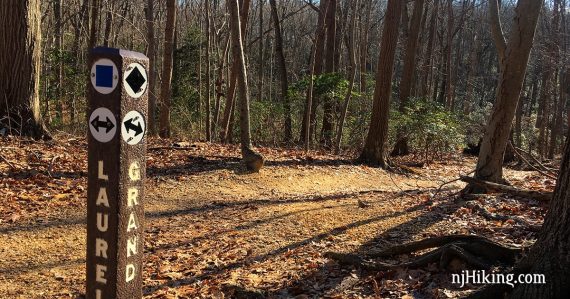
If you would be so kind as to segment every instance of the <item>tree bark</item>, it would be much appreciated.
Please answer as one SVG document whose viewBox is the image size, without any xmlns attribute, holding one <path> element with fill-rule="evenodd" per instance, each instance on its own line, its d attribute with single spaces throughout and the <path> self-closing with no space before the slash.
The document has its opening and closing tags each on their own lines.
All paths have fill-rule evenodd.
<svg viewBox="0 0 570 299">
<path fill-rule="evenodd" d="M 237 64 L 237 74 L 240 116 L 240 140 L 241 144 L 242 158 L 248 170 L 255 172 L 259 171 L 263 165 L 264 160 L 262 155 L 253 150 L 251 143 L 250 122 L 249 99 L 249 91 L 247 83 L 247 72 L 245 62 L 245 57 L 243 49 L 242 32 L 239 9 L 238 0 L 228 0 L 228 6 L 230 17 L 230 24 L 232 43 L 232 49 L 233 55 Z"/>
<path fill-rule="evenodd" d="M 155 42 L 154 15 L 154 0 L 147 0 L 145 13 L 147 34 L 147 55 L 149 59 L 149 80 L 148 84 L 149 92 L 149 107 L 148 124 L 150 135 L 155 137 L 156 133 L 156 108 L 157 104 L 156 89 L 156 46 Z"/>
<path fill-rule="evenodd" d="M 232 131 L 230 128 L 231 118 L 233 114 L 233 110 L 235 99 L 237 83 L 237 78 L 239 70 L 236 61 L 238 58 L 234 56 L 233 50 L 232 53 L 232 60 L 233 58 L 229 80 L 229 88 L 227 94 L 227 100 L 224 109 L 224 113 L 221 125 L 220 138 L 222 142 L 228 142 L 230 136 Z M 241 24 L 247 24 L 248 20 L 251 0 L 244 0 L 241 7 L 239 16 Z M 241 27 L 241 36 L 244 37 L 246 36 L 246 27 L 245 25 Z M 233 38 L 232 41 L 233 44 Z"/>
<path fill-rule="evenodd" d="M 364 148 L 358 160 L 371 165 L 377 165 L 385 169 L 388 165 L 385 153 L 386 142 L 388 137 L 388 119 L 389 113 L 392 83 L 392 79 L 394 68 L 394 61 L 397 44 L 403 1 L 397 0 L 389 0 L 385 18 L 378 64 L 376 76 L 376 81 L 372 114 L 369 131 L 366 140 Z"/>
<path fill-rule="evenodd" d="M 347 48 L 349 61 L 348 69 L 349 77 L 349 84 L 348 88 L 341 111 L 341 115 L 339 121 L 335 143 L 335 153 L 339 155 L 340 151 L 344 125 L 348 111 L 348 107 L 351 99 L 355 81 L 356 77 L 356 69 L 357 59 L 355 51 L 355 38 L 356 16 L 357 12 L 356 9 L 359 3 L 359 0 L 353 0 L 351 11 L 351 17 L 346 39 Z"/>
<path fill-rule="evenodd" d="M 205 109 L 206 109 L 205 113 L 206 117 L 205 118 L 206 140 L 211 143 L 212 139 L 211 132 L 212 134 L 211 124 L 211 62 L 211 54 L 210 56 L 211 48 L 211 30 L 210 9 L 210 5 L 209 0 L 205 0 L 204 2 L 205 8 L 204 6 L 205 11 L 206 25 L 206 70 L 205 74 L 206 78 L 206 86 Z"/>
<path fill-rule="evenodd" d="M 561 164 L 560 173 L 550 206 L 541 231 L 538 235 L 538 239 L 531 248 L 529 253 L 515 268 L 515 272 L 522 273 L 536 273 L 545 275 L 546 284 L 517 284 L 510 295 L 510 298 L 566 298 L 570 291 L 570 276 L 566 274 L 570 268 L 570 209 L 568 208 L 570 205 L 570 144 L 566 143 L 565 152 Z"/>
<path fill-rule="evenodd" d="M 278 14 L 277 5 L 275 0 L 269 0 L 271 6 L 272 18 L 274 23 L 275 37 L 275 54 L 277 58 L 277 67 L 280 74 L 281 88 L 281 99 L 283 106 L 285 115 L 284 116 L 284 142 L 290 142 L 292 139 L 292 130 L 291 107 L 291 103 L 288 96 L 289 82 L 288 84 L 287 70 L 283 48 L 283 40 L 279 16 Z"/>
<path fill-rule="evenodd" d="M 173 65 L 174 39 L 176 19 L 176 7 L 177 5 L 175 0 L 167 0 L 166 4 L 167 6 L 167 17 L 165 29 L 165 42 L 163 56 L 162 83 L 161 88 L 160 124 L 159 135 L 163 138 L 170 138 L 170 119 L 171 97 L 171 89 Z"/>
<path fill-rule="evenodd" d="M 335 66 L 335 60 L 336 36 L 337 24 L 336 20 L 337 10 L 337 0 L 328 0 L 328 5 L 326 21 L 327 30 L 326 35 L 325 60 L 325 73 L 330 74 L 334 73 L 336 71 Z M 334 99 L 329 98 L 325 98 L 323 105 L 323 118 L 320 142 L 323 146 L 328 147 L 332 146 L 333 130 L 333 125 L 334 107 L 333 103 Z"/>
<path fill-rule="evenodd" d="M 0 7 L 0 27 L 4 29 L 0 31 L 0 79 L 0 126 L 7 128 L 9 133 L 14 134 L 30 136 L 34 138 L 50 138 L 44 127 L 40 111 L 39 92 L 41 65 L 41 13 L 39 0 L 7 0 Z"/>
<path fill-rule="evenodd" d="M 309 83 L 309 87 L 307 94 L 305 112 L 306 116 L 302 124 L 300 138 L 300 143 L 304 143 L 307 151 L 310 145 L 316 125 L 316 109 L 318 105 L 318 100 L 313 95 L 313 91 L 314 77 L 320 75 L 322 72 L 322 55 L 324 51 L 324 46 L 326 27 L 326 18 L 328 6 L 327 4 L 327 0 L 322 0 L 320 3 L 319 15 L 316 32 L 315 41 L 313 48 L 314 53 L 311 56 L 311 61 Z"/>
<path fill-rule="evenodd" d="M 412 83 L 416 70 L 416 59 L 417 47 L 419 40 L 419 35 L 424 3 L 424 0 L 415 0 L 414 7 L 412 14 L 412 19 L 406 46 L 403 70 L 402 77 L 400 83 L 400 94 L 399 111 L 404 114 L 412 89 Z M 397 141 L 391 155 L 405 155 L 409 154 L 408 141 L 406 137 L 407 133 L 404 129 L 398 133 Z"/>
<path fill-rule="evenodd" d="M 502 171 L 503 157 L 507 144 L 511 129 L 512 122 L 524 81 L 526 68 L 533 42 L 537 22 L 543 2 L 534 0 L 519 0 L 516 9 L 516 15 L 504 58 L 500 61 L 501 71 L 499 77 L 495 104 L 481 144 L 481 148 L 475 174 L 476 178 L 497 183 L 503 182 L 503 175 Z M 501 47 L 500 43 L 497 47 Z"/>
</svg>

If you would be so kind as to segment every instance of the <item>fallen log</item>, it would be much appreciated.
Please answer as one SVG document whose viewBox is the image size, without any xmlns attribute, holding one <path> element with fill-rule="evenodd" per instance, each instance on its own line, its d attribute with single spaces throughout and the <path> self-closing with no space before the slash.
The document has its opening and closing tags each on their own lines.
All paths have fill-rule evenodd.
<svg viewBox="0 0 570 299">
<path fill-rule="evenodd" d="M 521 189 L 510 186 L 495 183 L 467 176 L 461 176 L 460 179 L 465 182 L 469 184 L 475 185 L 484 189 L 490 192 L 503 193 L 521 197 L 533 199 L 539 201 L 549 201 L 552 197 L 553 192 L 544 192 L 532 190 Z"/>
</svg>

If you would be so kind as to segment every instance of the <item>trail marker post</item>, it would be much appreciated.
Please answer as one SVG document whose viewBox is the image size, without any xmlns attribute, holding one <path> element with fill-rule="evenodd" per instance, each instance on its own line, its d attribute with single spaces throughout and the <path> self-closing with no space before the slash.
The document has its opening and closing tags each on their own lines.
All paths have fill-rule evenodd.
<svg viewBox="0 0 570 299">
<path fill-rule="evenodd" d="M 86 295 L 87 299 L 142 298 L 143 219 L 144 215 L 143 206 L 144 182 L 146 170 L 146 146 L 147 84 L 148 58 L 142 54 L 124 50 L 100 47 L 92 50 L 89 58 L 90 80 L 88 87 L 88 188 L 87 221 Z"/>
</svg>

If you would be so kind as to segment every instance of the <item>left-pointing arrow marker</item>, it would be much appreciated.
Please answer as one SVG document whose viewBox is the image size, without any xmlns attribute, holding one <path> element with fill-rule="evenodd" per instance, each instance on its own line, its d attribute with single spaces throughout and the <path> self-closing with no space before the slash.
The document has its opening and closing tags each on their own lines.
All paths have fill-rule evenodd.
<svg viewBox="0 0 570 299">
<path fill-rule="evenodd" d="M 101 121 L 99 120 L 99 116 L 96 116 L 91 123 L 95 130 L 99 131 L 100 128 L 106 128 L 106 133 L 108 133 L 114 128 L 114 124 L 112 122 L 109 118 L 110 117 L 106 117 L 106 121 Z"/>
</svg>

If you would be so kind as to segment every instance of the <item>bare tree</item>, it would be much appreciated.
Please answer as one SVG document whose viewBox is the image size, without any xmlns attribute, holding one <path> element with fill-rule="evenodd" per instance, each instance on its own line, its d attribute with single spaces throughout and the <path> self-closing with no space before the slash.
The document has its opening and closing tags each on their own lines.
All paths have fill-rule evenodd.
<svg viewBox="0 0 570 299">
<path fill-rule="evenodd" d="M 491 0 L 489 4 L 493 37 L 500 59 L 500 72 L 496 94 L 496 101 L 481 144 L 481 148 L 475 173 L 475 177 L 481 179 L 499 183 L 503 181 L 503 157 L 511 130 L 512 123 L 523 84 L 526 68 L 533 42 L 537 21 L 544 1 L 528 0 L 518 0 L 515 19 L 508 43 L 506 41 L 503 35 L 498 14 L 497 0 Z"/>
<path fill-rule="evenodd" d="M 392 79 L 394 68 L 394 61 L 398 37 L 403 1 L 397 0 L 389 0 L 385 18 L 378 64 L 376 76 L 376 81 L 372 114 L 369 131 L 366 140 L 364 148 L 358 160 L 373 165 L 377 165 L 383 168 L 388 167 L 385 151 L 388 134 L 388 121 L 392 83 Z"/>
<path fill-rule="evenodd" d="M 255 151 L 251 144 L 250 122 L 249 99 L 249 89 L 247 83 L 247 73 L 243 48 L 243 43 L 238 0 L 228 0 L 228 8 L 230 15 L 230 28 L 231 32 L 233 56 L 236 60 L 237 68 L 237 74 L 240 114 L 240 140 L 241 144 L 242 158 L 248 170 L 258 172 L 263 166 L 264 160 L 263 156 Z"/>
<path fill-rule="evenodd" d="M 165 29 L 165 40 L 163 56 L 162 82 L 161 89 L 160 124 L 159 135 L 164 138 L 170 137 L 170 122 L 171 88 L 173 65 L 173 58 L 176 17 L 176 10 L 177 2 L 174 0 L 167 0 L 166 4 L 167 6 L 167 19 Z"/>
<path fill-rule="evenodd" d="M 278 69 L 280 73 L 281 89 L 281 100 L 283 104 L 285 116 L 284 128 L 285 132 L 284 137 L 284 141 L 287 142 L 291 141 L 292 137 L 291 103 L 288 96 L 289 82 L 288 84 L 287 70 L 283 48 L 283 40 L 279 16 L 276 1 L 274 0 L 269 0 L 271 6 L 272 18 L 274 23 L 275 37 L 275 52 L 277 60 Z"/>
<path fill-rule="evenodd" d="M 7 0 L 0 7 L 0 27 L 5 29 L 0 31 L 0 78 L 0 126 L 7 128 L 12 134 L 17 133 L 38 138 L 49 137 L 43 126 L 40 110 L 39 91 L 41 64 L 41 32 L 40 27 L 41 19 L 40 0 Z"/>
<path fill-rule="evenodd" d="M 156 135 L 156 105 L 157 107 L 156 98 L 156 56 L 155 32 L 154 25 L 154 0 L 147 0 L 146 2 L 145 15 L 146 19 L 147 39 L 148 44 L 147 47 L 147 55 L 149 59 L 149 108 L 148 123 L 149 131 L 151 135 Z"/>
</svg>

